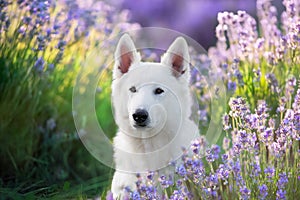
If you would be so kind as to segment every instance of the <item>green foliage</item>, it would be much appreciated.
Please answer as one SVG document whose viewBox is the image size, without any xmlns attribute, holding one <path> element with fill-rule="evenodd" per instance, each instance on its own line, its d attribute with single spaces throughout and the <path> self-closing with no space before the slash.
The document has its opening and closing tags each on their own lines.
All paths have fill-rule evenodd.
<svg viewBox="0 0 300 200">
<path fill-rule="evenodd" d="M 0 5 L 0 94 L 0 155 L 1 159 L 0 170 L 0 199 L 15 199 L 52 198 L 57 199 L 72 198 L 76 196 L 84 198 L 101 194 L 101 191 L 109 185 L 112 174 L 112 170 L 99 162 L 85 149 L 78 137 L 73 121 L 72 104 L 73 89 L 78 73 L 89 54 L 94 50 L 100 52 L 106 38 L 113 34 L 118 34 L 122 29 L 118 28 L 118 23 L 129 26 L 121 12 L 116 14 L 116 19 L 108 21 L 110 6 L 101 1 L 100 7 L 86 8 L 73 7 L 64 1 L 57 2 L 45 1 L 3 1 Z M 104 92 L 99 94 L 96 98 L 97 106 L 97 115 L 102 126 L 112 139 L 116 129 L 110 109 L 110 78 L 104 77 L 107 83 L 98 86 L 104 88 Z M 96 21 L 107 22 L 107 26 L 100 30 L 96 25 L 88 24 L 86 20 L 91 24 L 91 19 Z M 80 12 L 74 8 L 86 13 L 87 19 L 71 15 L 74 12 Z M 106 64 L 107 60 L 103 58 L 99 66 Z M 104 12 L 97 12 L 96 8 Z"/>
</svg>

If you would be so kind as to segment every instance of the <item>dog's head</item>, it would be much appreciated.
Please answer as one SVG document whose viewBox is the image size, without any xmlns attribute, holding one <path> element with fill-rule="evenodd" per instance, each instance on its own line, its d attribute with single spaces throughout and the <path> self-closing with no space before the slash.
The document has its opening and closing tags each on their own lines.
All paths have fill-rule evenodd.
<svg viewBox="0 0 300 200">
<path fill-rule="evenodd" d="M 121 38 L 117 46 L 115 53 L 115 61 L 113 74 L 112 95 L 113 103 L 115 114 L 115 119 L 121 131 L 137 137 L 141 137 L 140 133 L 157 133 L 167 127 L 169 130 L 178 128 L 183 119 L 188 118 L 190 114 L 190 107 L 191 103 L 188 85 L 190 76 L 188 46 L 184 38 L 178 37 L 171 45 L 163 56 L 160 63 L 146 62 L 142 62 L 133 42 L 129 35 L 125 34 Z M 149 134 L 144 136 L 149 138 Z"/>
</svg>

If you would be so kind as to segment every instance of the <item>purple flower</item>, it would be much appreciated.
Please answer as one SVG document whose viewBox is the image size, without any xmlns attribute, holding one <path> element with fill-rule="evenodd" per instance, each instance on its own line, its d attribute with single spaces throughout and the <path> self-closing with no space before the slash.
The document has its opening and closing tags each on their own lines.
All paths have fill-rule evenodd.
<svg viewBox="0 0 300 200">
<path fill-rule="evenodd" d="M 157 190 L 154 186 L 150 185 L 146 186 L 145 184 L 140 190 L 140 195 L 142 198 L 143 200 L 146 196 L 146 199 L 157 199 L 158 197 Z"/>
<path fill-rule="evenodd" d="M 267 128 L 262 134 L 262 141 L 267 144 L 268 144 L 273 141 L 273 136 L 274 138 L 273 133 L 273 129 L 269 128 Z"/>
<path fill-rule="evenodd" d="M 48 63 L 48 68 L 46 68 L 50 71 L 53 71 L 55 67 L 55 65 L 51 63 L 49 65 Z"/>
<path fill-rule="evenodd" d="M 279 178 L 277 184 L 278 188 L 280 189 L 284 189 L 285 186 L 288 182 L 288 177 L 285 172 L 283 172 L 279 174 Z"/>
<path fill-rule="evenodd" d="M 201 147 L 200 146 L 200 142 L 197 140 L 196 140 L 192 142 L 191 146 L 191 150 L 192 150 L 194 154 L 199 154 L 199 150 Z"/>
<path fill-rule="evenodd" d="M 207 120 L 207 115 L 208 115 L 206 110 L 204 108 L 203 110 L 199 110 L 198 112 L 199 120 L 203 122 L 207 122 L 208 118 Z"/>
<path fill-rule="evenodd" d="M 205 154 L 207 162 L 212 162 L 216 159 L 213 158 L 215 158 L 211 149 L 210 148 L 206 150 L 206 154 Z"/>
<path fill-rule="evenodd" d="M 181 191 L 177 190 L 174 190 L 172 195 L 170 196 L 170 200 L 185 200 L 185 198 Z"/>
<path fill-rule="evenodd" d="M 236 155 L 239 155 L 242 149 L 242 147 L 240 143 L 235 143 L 233 146 L 233 150 Z"/>
<path fill-rule="evenodd" d="M 203 190 L 207 193 L 206 194 L 212 197 L 216 197 L 217 196 L 217 192 L 211 188 L 207 188 Z"/>
<path fill-rule="evenodd" d="M 254 178 L 259 176 L 259 175 L 261 171 L 261 169 L 259 163 L 255 163 L 257 162 L 253 163 L 252 164 L 252 168 L 250 176 Z"/>
<path fill-rule="evenodd" d="M 245 200 L 250 199 L 251 190 L 249 189 L 245 186 L 243 186 L 240 190 L 240 192 L 241 198 Z"/>
<path fill-rule="evenodd" d="M 176 182 L 176 186 L 179 190 L 182 186 L 183 184 L 183 181 L 180 179 L 179 178 Z"/>
<path fill-rule="evenodd" d="M 294 89 L 296 85 L 296 78 L 293 76 L 289 77 L 286 81 L 285 90 L 285 96 L 286 96 L 289 101 L 292 96 L 294 92 Z"/>
<path fill-rule="evenodd" d="M 170 175 L 168 180 L 167 177 L 165 175 L 161 175 L 163 176 L 160 176 L 158 180 L 159 182 L 162 187 L 163 188 L 167 188 L 173 185 L 172 177 Z"/>
<path fill-rule="evenodd" d="M 148 180 L 152 181 L 154 177 L 154 172 L 150 171 L 149 173 L 148 171 L 147 178 Z"/>
<path fill-rule="evenodd" d="M 267 197 L 268 193 L 268 189 L 267 185 L 263 184 L 264 185 L 258 186 L 259 192 L 259 199 L 263 200 L 264 199 Z"/>
<path fill-rule="evenodd" d="M 267 111 L 268 113 L 269 109 L 267 106 L 266 102 L 263 100 L 261 101 L 260 101 L 258 106 L 255 111 L 256 111 L 256 114 L 259 119 L 262 120 L 266 119 L 268 116 Z"/>
<path fill-rule="evenodd" d="M 35 63 L 34 65 L 34 69 L 38 72 L 40 73 L 44 71 L 45 63 L 44 59 L 41 57 L 39 57 Z"/>
<path fill-rule="evenodd" d="M 183 177 L 185 177 L 187 173 L 186 169 L 182 163 L 180 166 L 176 167 L 176 173 Z"/>
<path fill-rule="evenodd" d="M 227 163 L 228 159 L 228 154 L 224 154 L 223 153 L 222 158 L 223 163 Z"/>
<path fill-rule="evenodd" d="M 243 97 L 238 97 L 236 98 L 231 98 L 229 102 L 230 109 L 231 109 L 229 113 L 230 116 L 235 118 L 240 117 L 243 119 L 244 119 L 244 117 L 250 113 L 250 111 L 245 99 L 241 98 Z"/>
<path fill-rule="evenodd" d="M 241 166 L 239 160 L 235 161 L 237 162 L 232 162 L 231 164 L 232 170 L 235 174 L 239 174 L 241 170 Z"/>
<path fill-rule="evenodd" d="M 279 86 L 278 81 L 274 74 L 272 73 L 267 73 L 265 77 L 267 80 L 269 84 L 269 88 L 270 87 L 272 92 L 277 93 L 279 93 Z"/>
<path fill-rule="evenodd" d="M 41 34 L 40 33 L 37 37 L 38 44 L 38 48 L 35 50 L 42 51 L 45 49 L 46 45 L 46 38 Z"/>
<path fill-rule="evenodd" d="M 192 142 L 190 148 L 193 152 L 195 154 L 203 154 L 205 149 L 207 145 L 207 141 L 206 141 L 205 137 L 201 136 L 200 137 L 196 139 L 193 141 Z"/>
<path fill-rule="evenodd" d="M 215 160 L 217 160 L 219 157 L 219 153 L 220 155 L 221 150 L 219 146 L 215 144 L 213 144 L 211 148 L 214 159 Z"/>
<path fill-rule="evenodd" d="M 248 133 L 244 130 L 239 130 L 238 132 L 239 136 L 239 140 L 240 144 L 242 144 L 244 148 L 245 148 L 248 142 L 249 142 L 248 137 Z"/>
<path fill-rule="evenodd" d="M 229 91 L 235 92 L 236 88 L 236 82 L 234 81 L 229 80 L 227 84 L 227 87 Z"/>
<path fill-rule="evenodd" d="M 228 114 L 224 114 L 223 119 L 222 117 L 223 122 L 222 120 L 223 125 L 223 129 L 226 131 L 230 129 L 231 129 L 230 120 L 229 119 L 229 115 Z"/>
<path fill-rule="evenodd" d="M 297 108 L 299 111 L 300 107 L 300 86 L 299 89 L 298 89 L 294 99 L 293 106 L 293 107 L 296 112 Z"/>
<path fill-rule="evenodd" d="M 230 139 L 226 137 L 224 137 L 223 141 L 223 145 L 222 146 L 225 151 L 230 147 Z"/>
<path fill-rule="evenodd" d="M 209 183 L 210 187 L 218 185 L 218 175 L 216 174 L 212 174 L 208 177 L 207 178 L 207 182 Z"/>
<path fill-rule="evenodd" d="M 276 200 L 285 200 L 286 198 L 285 194 L 286 196 L 286 191 L 285 190 L 279 189 L 278 191 L 277 189 L 276 196 Z"/>
<path fill-rule="evenodd" d="M 106 196 L 106 200 L 114 200 L 113 195 L 114 194 L 110 191 L 108 191 Z"/>
<path fill-rule="evenodd" d="M 229 172 L 230 173 L 226 165 L 222 164 L 220 164 L 219 167 L 216 172 L 218 175 L 218 177 L 222 179 L 223 180 L 227 180 L 229 176 Z"/>
<path fill-rule="evenodd" d="M 60 40 L 57 45 L 56 48 L 60 50 L 60 51 L 64 51 L 64 49 L 67 43 L 65 42 L 67 41 Z"/>
<path fill-rule="evenodd" d="M 131 193 L 130 198 L 133 200 L 141 200 L 140 194 L 136 191 L 135 191 Z"/>
<path fill-rule="evenodd" d="M 274 167 L 267 167 L 264 171 L 265 174 L 268 179 L 272 179 L 274 175 L 275 171 Z"/>
</svg>

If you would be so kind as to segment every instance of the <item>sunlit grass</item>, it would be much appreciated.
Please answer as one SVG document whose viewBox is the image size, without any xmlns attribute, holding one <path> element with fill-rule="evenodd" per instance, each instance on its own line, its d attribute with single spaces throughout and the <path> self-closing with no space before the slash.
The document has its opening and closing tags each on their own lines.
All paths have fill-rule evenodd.
<svg viewBox="0 0 300 200">
<path fill-rule="evenodd" d="M 0 189 L 1 197 L 15 199 L 52 198 L 56 199 L 73 198 L 84 198 L 101 195 L 103 190 L 110 184 L 112 169 L 101 164 L 87 152 L 79 139 L 74 125 L 72 109 L 72 102 L 73 88 L 78 74 L 88 56 L 95 51 L 101 52 L 106 39 L 111 35 L 115 35 L 131 26 L 122 13 L 111 12 L 111 7 L 103 2 L 94 6 L 92 11 L 91 7 L 74 7 L 76 2 L 66 4 L 64 1 L 55 2 L 45 1 L 2 1 L 0 6 L 1 12 L 0 28 L 1 32 L 0 57 L 0 138 L 1 142 L 0 153 L 1 160 L 0 171 L 1 176 Z M 105 90 L 97 96 L 96 101 L 102 103 L 97 110 L 99 121 L 103 122 L 102 126 L 112 135 L 115 129 L 112 116 L 108 118 L 110 105 L 109 91 Z M 106 52 L 102 52 L 103 57 L 100 61 L 99 66 L 107 65 Z M 86 14 L 77 17 L 75 13 L 79 11 Z M 115 15 L 116 20 L 110 19 L 111 15 Z M 122 30 L 117 24 L 123 23 Z M 108 88 L 107 83 L 102 88 Z"/>
</svg>

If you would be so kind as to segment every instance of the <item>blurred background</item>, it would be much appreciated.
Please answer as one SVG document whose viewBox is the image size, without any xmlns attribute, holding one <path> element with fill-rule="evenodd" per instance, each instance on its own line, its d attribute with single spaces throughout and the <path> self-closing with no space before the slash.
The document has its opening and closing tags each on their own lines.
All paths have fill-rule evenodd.
<svg viewBox="0 0 300 200">
<path fill-rule="evenodd" d="M 217 12 L 228 11 L 235 12 L 239 10 L 244 10 L 252 16 L 256 16 L 256 0 L 174 0 L 170 1 L 162 0 L 151 0 L 153 1 L 143 0 L 136 1 L 128 0 L 115 0 L 111 2 L 120 9 L 128 9 L 130 21 L 139 23 L 143 27 L 153 26 L 169 28 L 183 33 L 191 37 L 196 40 L 206 49 L 209 47 L 214 45 L 216 40 L 215 33 L 215 28 L 217 24 Z M 273 0 L 271 4 L 275 5 L 280 14 L 283 10 L 282 0 Z"/>
</svg>

